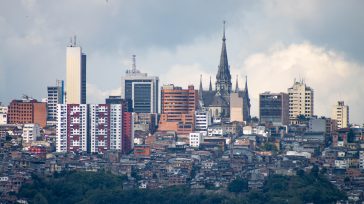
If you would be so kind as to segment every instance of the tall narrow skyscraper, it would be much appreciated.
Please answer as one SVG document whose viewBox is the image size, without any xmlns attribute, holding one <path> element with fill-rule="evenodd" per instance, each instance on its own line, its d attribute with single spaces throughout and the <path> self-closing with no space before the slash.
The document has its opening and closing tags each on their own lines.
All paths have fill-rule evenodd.
<svg viewBox="0 0 364 204">
<path fill-rule="evenodd" d="M 66 59 L 66 104 L 86 104 L 86 54 L 82 53 L 82 48 L 76 44 L 76 38 L 67 48 Z"/>
</svg>

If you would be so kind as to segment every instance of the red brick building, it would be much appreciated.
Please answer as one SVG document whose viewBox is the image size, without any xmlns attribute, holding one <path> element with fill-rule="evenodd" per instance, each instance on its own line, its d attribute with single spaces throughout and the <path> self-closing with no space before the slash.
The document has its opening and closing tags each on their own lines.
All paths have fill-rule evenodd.
<svg viewBox="0 0 364 204">
<path fill-rule="evenodd" d="M 40 125 L 43 129 L 46 125 L 47 119 L 47 104 L 42 102 L 38 102 L 37 100 L 33 99 L 27 99 L 25 100 L 13 100 L 10 104 L 8 110 L 8 124 L 20 124 L 35 123 Z"/>
<path fill-rule="evenodd" d="M 125 154 L 129 153 L 133 148 L 134 140 L 133 121 L 134 121 L 132 112 L 123 112 L 122 131 L 122 153 Z"/>
<path fill-rule="evenodd" d="M 134 148 L 134 155 L 140 157 L 149 157 L 151 153 L 151 147 L 148 145 L 136 145 Z"/>
</svg>

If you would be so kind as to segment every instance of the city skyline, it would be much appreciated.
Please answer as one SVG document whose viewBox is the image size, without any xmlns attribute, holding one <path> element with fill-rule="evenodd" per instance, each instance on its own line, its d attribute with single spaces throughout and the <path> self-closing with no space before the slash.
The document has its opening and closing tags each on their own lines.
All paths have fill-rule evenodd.
<svg viewBox="0 0 364 204">
<path fill-rule="evenodd" d="M 66 47 L 70 36 L 77 35 L 81 46 L 88 55 L 87 79 L 88 101 L 92 103 L 101 103 L 109 94 L 120 94 L 120 78 L 131 65 L 131 54 L 137 54 L 139 70 L 158 77 L 161 81 L 160 85 L 171 83 L 185 87 L 190 83 L 197 87 L 202 73 L 204 89 L 208 87 L 210 75 L 214 84 L 219 58 L 223 18 L 227 20 L 227 47 L 232 76 L 239 75 L 240 79 L 248 75 L 250 96 L 252 100 L 252 116 L 258 116 L 258 95 L 266 91 L 277 92 L 285 92 L 292 86 L 294 78 L 304 78 L 308 86 L 315 90 L 315 114 L 330 116 L 332 106 L 339 100 L 344 100 L 351 108 L 350 122 L 361 124 L 364 120 L 363 116 L 364 108 L 360 104 L 360 97 L 364 92 L 361 88 L 364 84 L 360 77 L 364 74 L 363 57 L 359 55 L 364 49 L 362 45 L 363 22 L 356 22 L 354 17 L 361 18 L 360 5 L 344 2 L 333 3 L 324 8 L 324 1 L 307 1 L 298 5 L 284 1 L 278 1 L 274 4 L 267 1 L 244 1 L 239 4 L 229 2 L 220 4 L 216 1 L 208 5 L 201 2 L 196 3 L 202 7 L 207 16 L 200 16 L 192 1 L 176 4 L 160 1 L 160 7 L 156 6 L 148 8 L 149 4 L 140 1 L 124 2 L 96 0 L 92 1 L 65 1 L 55 5 L 36 1 L 8 2 L 1 8 L 0 23 L 3 28 L 0 34 L 4 36 L 0 50 L 3 60 L 0 60 L 0 85 L 1 101 L 5 104 L 25 93 L 38 99 L 46 97 L 46 87 L 54 83 L 56 79 L 66 79 Z M 178 6 L 192 9 L 192 16 L 179 12 L 167 19 L 175 11 L 179 10 Z M 6 7 L 14 8 L 24 14 L 14 17 Z M 187 78 L 178 77 L 182 71 L 197 73 Z M 349 16 L 342 18 L 335 12 L 339 9 Z M 80 16 L 76 18 L 76 10 L 69 5 L 79 6 Z M 63 19 L 62 12 L 69 12 L 70 16 Z M 296 13 L 292 13 L 292 8 L 300 8 Z M 276 21 L 276 27 L 270 26 L 264 27 Z M 239 87 L 243 87 L 244 80 L 240 80 Z M 340 22 L 334 21 L 340 18 Z"/>
</svg>

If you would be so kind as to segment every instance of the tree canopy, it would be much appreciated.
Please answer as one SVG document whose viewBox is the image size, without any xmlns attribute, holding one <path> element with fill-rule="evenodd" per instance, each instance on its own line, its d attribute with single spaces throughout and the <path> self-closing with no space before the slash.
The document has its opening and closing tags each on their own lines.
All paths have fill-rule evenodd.
<svg viewBox="0 0 364 204">
<path fill-rule="evenodd" d="M 256 203 L 335 203 L 335 201 L 346 199 L 345 195 L 337 189 L 327 180 L 320 174 L 316 174 L 316 168 L 313 172 L 307 174 L 301 171 L 299 176 L 285 176 L 275 175 L 268 177 L 261 191 L 248 191 L 248 181 L 239 178 L 231 182 L 226 192 L 222 191 L 198 191 L 185 187 L 172 187 L 161 189 L 152 189 L 142 190 L 138 189 L 130 190 L 124 190 L 122 183 L 128 178 L 115 176 L 104 172 L 97 173 L 83 172 L 73 172 L 56 175 L 51 178 L 45 178 L 33 176 L 33 183 L 23 185 L 18 195 L 19 198 L 25 199 L 31 203 L 77 203 L 81 204 L 92 203 L 98 204 L 105 203 L 145 203 L 152 204 L 156 203 L 160 204 L 169 203 L 179 204 L 186 203 Z"/>
</svg>

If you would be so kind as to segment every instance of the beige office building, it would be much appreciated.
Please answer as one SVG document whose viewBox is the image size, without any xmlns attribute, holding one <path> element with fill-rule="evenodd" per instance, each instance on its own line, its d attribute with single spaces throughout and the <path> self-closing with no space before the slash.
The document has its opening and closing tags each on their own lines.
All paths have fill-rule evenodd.
<svg viewBox="0 0 364 204">
<path fill-rule="evenodd" d="M 75 43 L 67 47 L 66 60 L 66 104 L 86 104 L 86 55 L 82 52 L 82 48 L 78 46 L 77 47 Z"/>
<path fill-rule="evenodd" d="M 337 128 L 344 128 L 348 127 L 349 123 L 349 106 L 345 105 L 344 102 L 345 101 L 339 101 L 338 100 L 337 105 L 333 106 L 332 113 L 332 119 L 336 120 L 337 122 Z"/>
<path fill-rule="evenodd" d="M 231 93 L 230 96 L 230 120 L 231 122 L 235 121 L 242 122 L 244 121 L 243 114 L 243 98 L 239 96 L 239 93 Z"/>
<path fill-rule="evenodd" d="M 292 87 L 288 89 L 289 99 L 289 115 L 290 123 L 292 124 L 296 124 L 298 123 L 297 116 L 302 115 L 306 117 L 310 117 L 313 116 L 314 112 L 314 90 L 305 84 L 303 80 L 299 81 L 295 81 Z"/>
</svg>

